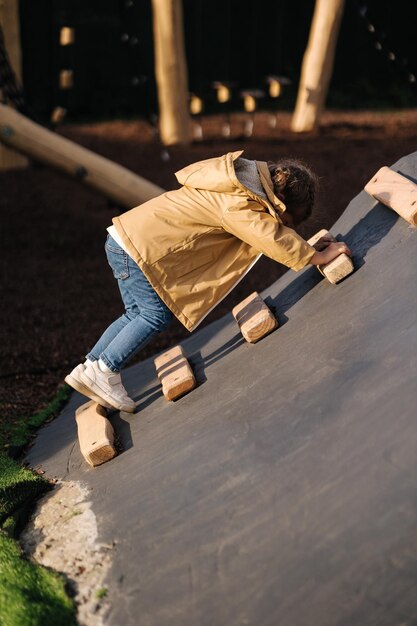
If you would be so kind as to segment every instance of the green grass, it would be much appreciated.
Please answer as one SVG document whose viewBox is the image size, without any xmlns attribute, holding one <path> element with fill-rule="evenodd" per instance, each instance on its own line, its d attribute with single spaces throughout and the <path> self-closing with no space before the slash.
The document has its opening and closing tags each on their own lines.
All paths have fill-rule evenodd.
<svg viewBox="0 0 417 626">
<path fill-rule="evenodd" d="M 65 582 L 62 576 L 56 574 L 45 568 L 40 567 L 23 557 L 18 544 L 0 532 L 0 625 L 8 626 L 76 626 L 76 622 L 73 603 L 65 591 Z"/>
<path fill-rule="evenodd" d="M 0 454 L 0 526 L 19 508 L 25 503 L 32 500 L 50 488 L 50 484 L 40 476 L 22 467 L 14 461 L 3 454 Z"/>
<path fill-rule="evenodd" d="M 50 484 L 39 475 L 22 467 L 0 451 L 0 526 L 21 506 L 30 502 L 49 488 Z M 34 415 L 27 418 L 21 418 L 12 424 L 2 419 L 0 430 L 0 448 L 6 450 L 10 447 L 23 448 L 31 439 L 39 427 L 52 416 L 56 415 L 68 399 L 71 392 L 69 386 L 62 387 L 53 400 L 43 409 Z"/>
<path fill-rule="evenodd" d="M 53 486 L 40 475 L 23 467 L 4 453 L 0 453 L 0 626 L 76 626 L 75 606 L 65 591 L 65 582 L 63 577 L 46 568 L 39 566 L 25 557 L 18 544 L 11 537 L 16 535 L 21 524 L 20 512 L 30 507 L 38 497 Z M 38 428 L 46 421 L 56 415 L 68 399 L 71 392 L 70 387 L 64 386 L 46 408 L 27 418 L 20 418 L 13 423 L 1 419 L 0 434 L 0 450 L 7 450 L 13 447 L 19 449 L 28 444 Z"/>
<path fill-rule="evenodd" d="M 66 403 L 70 396 L 72 391 L 70 387 L 65 384 L 58 392 L 54 399 L 43 409 L 32 416 L 24 418 L 20 418 L 11 424 L 2 419 L 0 427 L 0 448 L 6 448 L 10 446 L 25 446 L 30 440 L 32 436 L 41 425 L 51 417 L 56 415 L 59 411 Z"/>
<path fill-rule="evenodd" d="M 101 588 L 99 588 L 96 592 L 96 598 L 100 600 L 106 597 L 108 592 L 107 588 L 103 587 Z"/>
</svg>

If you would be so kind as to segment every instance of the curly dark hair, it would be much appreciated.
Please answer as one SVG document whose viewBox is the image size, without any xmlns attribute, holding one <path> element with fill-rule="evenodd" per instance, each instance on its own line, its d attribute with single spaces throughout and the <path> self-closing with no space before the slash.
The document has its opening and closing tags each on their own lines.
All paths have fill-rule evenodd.
<svg viewBox="0 0 417 626">
<path fill-rule="evenodd" d="M 304 221 L 310 217 L 314 207 L 315 200 L 319 185 L 319 181 L 316 175 L 306 164 L 299 160 L 284 158 L 274 162 L 268 162 L 268 166 L 274 186 L 274 191 L 277 197 L 282 201 L 297 223 Z"/>
</svg>

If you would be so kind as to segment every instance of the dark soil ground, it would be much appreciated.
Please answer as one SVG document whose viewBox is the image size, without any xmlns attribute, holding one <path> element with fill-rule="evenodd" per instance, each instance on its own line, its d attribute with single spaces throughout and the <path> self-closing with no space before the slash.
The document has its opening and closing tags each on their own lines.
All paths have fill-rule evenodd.
<svg viewBox="0 0 417 626">
<path fill-rule="evenodd" d="M 66 373 L 80 361 L 108 324 L 122 312 L 117 287 L 104 256 L 105 229 L 119 210 L 98 193 L 61 174 L 39 165 L 32 165 L 28 170 L 0 172 L 0 203 L 2 262 L 1 266 L 0 349 L 0 415 L 3 420 L 14 421 L 40 410 L 54 396 Z M 222 117 L 201 118 L 205 137 L 189 146 L 170 149 L 170 160 L 161 159 L 162 148 L 150 127 L 141 121 L 115 121 L 95 124 L 62 126 L 60 133 L 121 164 L 165 188 L 177 188 L 174 172 L 189 163 L 243 148 L 245 157 L 266 160 L 283 155 L 301 158 L 311 165 L 321 178 L 321 191 L 315 216 L 305 225 L 304 236 L 309 236 L 320 227 L 330 227 L 348 204 L 380 166 L 393 164 L 399 157 L 417 150 L 417 111 L 400 111 L 390 113 L 330 112 L 325 115 L 321 132 L 313 135 L 294 135 L 289 131 L 290 114 L 280 113 L 272 129 L 268 113 L 257 114 L 253 137 L 242 137 L 243 115 L 232 116 L 231 135 L 228 139 L 221 137 Z M 277 279 L 286 269 L 265 257 L 206 320 L 206 324 L 230 310 L 232 306 L 255 289 L 260 291 Z M 178 321 L 144 349 L 136 359 L 143 359 L 189 335 Z"/>
</svg>

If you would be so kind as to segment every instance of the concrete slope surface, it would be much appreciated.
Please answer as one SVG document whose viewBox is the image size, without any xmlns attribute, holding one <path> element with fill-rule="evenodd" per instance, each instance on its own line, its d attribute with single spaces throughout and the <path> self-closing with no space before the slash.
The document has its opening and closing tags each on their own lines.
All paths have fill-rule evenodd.
<svg viewBox="0 0 417 626">
<path fill-rule="evenodd" d="M 111 419 L 126 449 L 115 460 L 92 470 L 79 454 L 73 410 L 86 400 L 76 393 L 60 417 L 42 429 L 27 459 L 34 466 L 42 465 L 48 476 L 81 481 L 89 486 L 102 542 L 117 541 L 108 581 L 111 610 L 104 622 L 110 626 L 278 626 L 410 625 L 417 623 L 417 412 L 417 271 L 417 230 L 362 191 L 350 204 L 331 232 L 352 247 L 357 272 L 335 287 L 311 267 L 297 274 L 289 272 L 262 294 L 277 315 L 282 327 L 255 345 L 243 342 L 231 314 L 192 335 L 184 344 L 201 385 L 176 403 L 167 403 L 162 396 L 151 359 L 126 370 L 125 385 L 139 403 L 136 415 L 117 414 Z M 417 156 L 417 152 L 398 161 L 393 168 L 417 181 Z"/>
</svg>

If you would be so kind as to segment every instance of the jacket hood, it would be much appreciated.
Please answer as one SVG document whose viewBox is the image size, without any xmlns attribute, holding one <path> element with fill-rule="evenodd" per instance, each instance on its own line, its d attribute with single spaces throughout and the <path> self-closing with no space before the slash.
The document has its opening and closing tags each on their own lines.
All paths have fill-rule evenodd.
<svg viewBox="0 0 417 626">
<path fill-rule="evenodd" d="M 201 189 L 218 192 L 233 192 L 239 185 L 234 170 L 233 163 L 244 151 L 238 151 L 234 152 L 230 152 L 220 157 L 212 158 L 188 165 L 174 174 L 180 184 L 197 189 Z"/>
<path fill-rule="evenodd" d="M 214 192 L 232 193 L 239 189 L 244 188 L 236 175 L 234 163 L 242 154 L 243 150 L 230 152 L 222 156 L 208 159 L 191 164 L 180 170 L 175 173 L 178 182 L 182 185 L 196 189 L 202 189 Z M 257 199 L 273 214 L 277 209 L 279 213 L 285 211 L 285 205 L 275 195 L 273 191 L 273 186 L 266 163 L 256 161 L 260 181 L 265 191 L 267 199 L 254 194 Z"/>
</svg>

